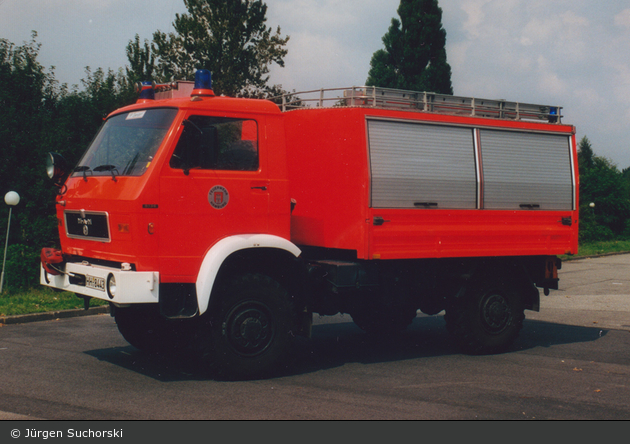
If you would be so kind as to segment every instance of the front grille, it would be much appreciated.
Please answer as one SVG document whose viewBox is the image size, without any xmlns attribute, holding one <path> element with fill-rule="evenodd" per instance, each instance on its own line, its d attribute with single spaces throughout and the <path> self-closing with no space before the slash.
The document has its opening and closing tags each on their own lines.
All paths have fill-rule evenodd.
<svg viewBox="0 0 630 444">
<path fill-rule="evenodd" d="M 66 235 L 70 238 L 108 242 L 111 240 L 110 236 L 108 214 L 104 212 L 97 212 L 75 211 L 70 210 L 65 212 L 65 217 Z"/>
</svg>

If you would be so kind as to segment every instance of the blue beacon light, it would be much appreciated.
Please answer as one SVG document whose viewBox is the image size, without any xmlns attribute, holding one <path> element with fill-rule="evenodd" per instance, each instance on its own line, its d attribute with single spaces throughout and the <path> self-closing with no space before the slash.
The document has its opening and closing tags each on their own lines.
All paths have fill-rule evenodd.
<svg viewBox="0 0 630 444">
<path fill-rule="evenodd" d="M 140 83 L 139 88 L 139 95 L 138 100 L 154 100 L 155 98 L 155 92 L 153 82 L 149 81 L 144 81 Z"/>
<path fill-rule="evenodd" d="M 214 96 L 214 93 L 212 89 L 212 79 L 211 72 L 208 70 L 201 69 L 203 70 L 198 70 L 195 74 L 195 80 L 194 89 L 191 94 L 193 96 Z"/>
</svg>

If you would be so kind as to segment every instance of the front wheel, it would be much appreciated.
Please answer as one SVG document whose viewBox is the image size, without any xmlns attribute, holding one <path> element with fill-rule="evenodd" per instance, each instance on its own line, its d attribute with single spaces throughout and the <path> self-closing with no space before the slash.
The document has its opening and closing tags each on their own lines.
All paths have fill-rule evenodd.
<svg viewBox="0 0 630 444">
<path fill-rule="evenodd" d="M 447 328 L 463 351 L 470 354 L 485 354 L 498 353 L 506 350 L 516 339 L 523 325 L 524 315 L 524 306 L 521 293 L 514 289 L 499 287 L 480 286 L 463 295 L 462 300 L 456 301 L 447 309 L 445 317 Z"/>
<path fill-rule="evenodd" d="M 220 292 L 216 296 L 222 299 L 216 307 L 218 311 L 210 317 L 209 336 L 206 340 L 207 347 L 205 359 L 211 361 L 211 366 L 221 375 L 225 377 L 249 378 L 267 375 L 281 364 L 287 356 L 293 338 L 296 321 L 295 310 L 287 292 L 278 282 L 263 274 L 249 274 L 229 280 L 220 287 Z"/>
</svg>

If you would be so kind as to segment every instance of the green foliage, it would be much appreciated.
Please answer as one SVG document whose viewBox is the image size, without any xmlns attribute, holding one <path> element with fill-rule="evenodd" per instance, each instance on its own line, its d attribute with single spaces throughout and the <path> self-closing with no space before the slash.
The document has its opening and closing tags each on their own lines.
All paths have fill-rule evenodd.
<svg viewBox="0 0 630 444">
<path fill-rule="evenodd" d="M 5 279 L 3 288 L 23 290 L 35 286 L 39 284 L 39 275 L 32 270 L 39 270 L 39 252 L 34 249 L 22 244 L 9 245 L 7 249 L 7 259 L 5 269 Z"/>
<path fill-rule="evenodd" d="M 401 19 L 393 18 L 389 29 L 383 38 L 385 48 L 375 52 L 371 60 L 371 66 L 366 83 L 369 86 L 374 86 L 419 91 L 426 91 L 445 94 L 453 94 L 451 79 L 451 69 L 446 56 L 446 33 L 441 24 L 442 12 L 437 0 L 402 0 L 397 12 Z"/>
<path fill-rule="evenodd" d="M 578 144 L 578 160 L 580 176 L 580 241 L 586 242 L 601 241 L 630 236 L 630 227 L 627 222 L 630 217 L 630 186 L 624 175 L 610 160 L 595 155 L 590 142 L 587 137 L 583 137 Z"/>
<path fill-rule="evenodd" d="M 623 253 L 630 252 L 630 240 L 610 240 L 606 241 L 601 241 L 583 242 L 580 246 L 578 257 L 593 256 L 617 253 Z"/>
<path fill-rule="evenodd" d="M 578 144 L 578 161 L 579 171 L 582 172 L 587 170 L 593 167 L 594 159 L 595 155 L 590 141 L 585 135 Z"/>
<path fill-rule="evenodd" d="M 45 173 L 46 154 L 50 151 L 58 152 L 67 159 L 70 166 L 75 165 L 108 113 L 121 106 L 135 101 L 135 94 L 122 72 L 105 72 L 100 68 L 93 72 L 87 67 L 82 91 L 68 91 L 67 85 L 59 85 L 54 76 L 54 70 L 46 71 L 37 60 L 41 46 L 36 40 L 37 33 L 33 32 L 32 39 L 21 46 L 17 46 L 5 39 L 0 39 L 0 155 L 3 160 L 0 164 L 0 196 L 4 196 L 8 191 L 17 191 L 21 198 L 19 204 L 13 208 L 5 274 L 5 289 L 24 288 L 39 283 L 38 259 L 42 247 L 52 247 L 58 244 L 58 238 L 55 199 L 56 189 L 49 183 Z M 3 202 L 0 208 L 0 237 L 5 241 L 9 210 Z"/>
<path fill-rule="evenodd" d="M 0 195 L 4 196 L 8 191 L 16 191 L 20 196 L 20 203 L 13 209 L 9 242 L 11 246 L 7 254 L 7 269 L 5 273 L 5 288 L 12 286 L 22 287 L 35 278 L 21 275 L 26 271 L 21 266 L 21 260 L 30 261 L 36 244 L 41 249 L 55 233 L 54 227 L 45 216 L 54 213 L 54 191 L 44 186 L 43 163 L 44 155 L 50 139 L 49 124 L 54 118 L 57 101 L 61 92 L 52 73 L 47 73 L 37 61 L 40 45 L 36 40 L 37 34 L 33 31 L 31 40 L 18 47 L 4 39 L 0 40 L 0 155 L 3 160 L 0 164 Z M 5 241 L 9 210 L 3 202 L 0 211 L 0 233 Z"/>
<path fill-rule="evenodd" d="M 128 44 L 126 48 L 127 58 L 130 64 L 126 69 L 127 78 L 132 84 L 136 84 L 140 82 L 153 80 L 158 81 L 167 80 L 169 79 L 156 79 L 154 72 L 155 70 L 156 56 L 150 43 L 146 38 L 143 45 L 140 44 L 140 36 L 136 34 L 135 39 Z"/>
<path fill-rule="evenodd" d="M 151 45 L 146 39 L 142 46 L 138 35 L 127 47 L 127 54 L 130 64 L 127 74 L 130 81 L 151 80 L 162 82 L 173 80 L 193 80 L 197 69 L 207 69 L 212 72 L 214 93 L 232 96 L 247 96 L 258 95 L 268 90 L 269 68 L 273 63 L 284 67 L 284 58 L 288 51 L 284 48 L 290 37 L 281 37 L 280 26 L 274 31 L 266 25 L 267 5 L 259 0 L 183 0 L 189 14 L 177 14 L 173 25 L 175 32 L 167 33 L 155 31 Z"/>
<path fill-rule="evenodd" d="M 11 316 L 27 314 L 48 312 L 65 310 L 80 309 L 84 308 L 84 301 L 73 293 L 56 291 L 47 287 L 40 286 L 26 290 L 16 290 L 6 292 L 0 295 L 0 316 Z M 90 299 L 90 306 L 106 305 L 107 302 L 95 299 Z"/>
</svg>

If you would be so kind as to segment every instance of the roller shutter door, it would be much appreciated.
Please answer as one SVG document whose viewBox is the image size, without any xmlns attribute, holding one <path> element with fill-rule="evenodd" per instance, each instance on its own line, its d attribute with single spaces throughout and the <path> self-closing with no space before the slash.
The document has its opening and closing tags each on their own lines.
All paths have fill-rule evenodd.
<svg viewBox="0 0 630 444">
<path fill-rule="evenodd" d="M 477 183 L 472 129 L 393 121 L 368 120 L 368 133 L 371 170 L 371 204 L 373 208 L 427 208 L 450 209 L 474 209 L 477 205 Z"/>
<path fill-rule="evenodd" d="M 573 210 L 573 185 L 571 169 L 570 140 L 567 135 L 555 135 L 491 130 L 481 129 L 480 133 L 484 189 L 484 209 L 510 209 Z"/>
</svg>

